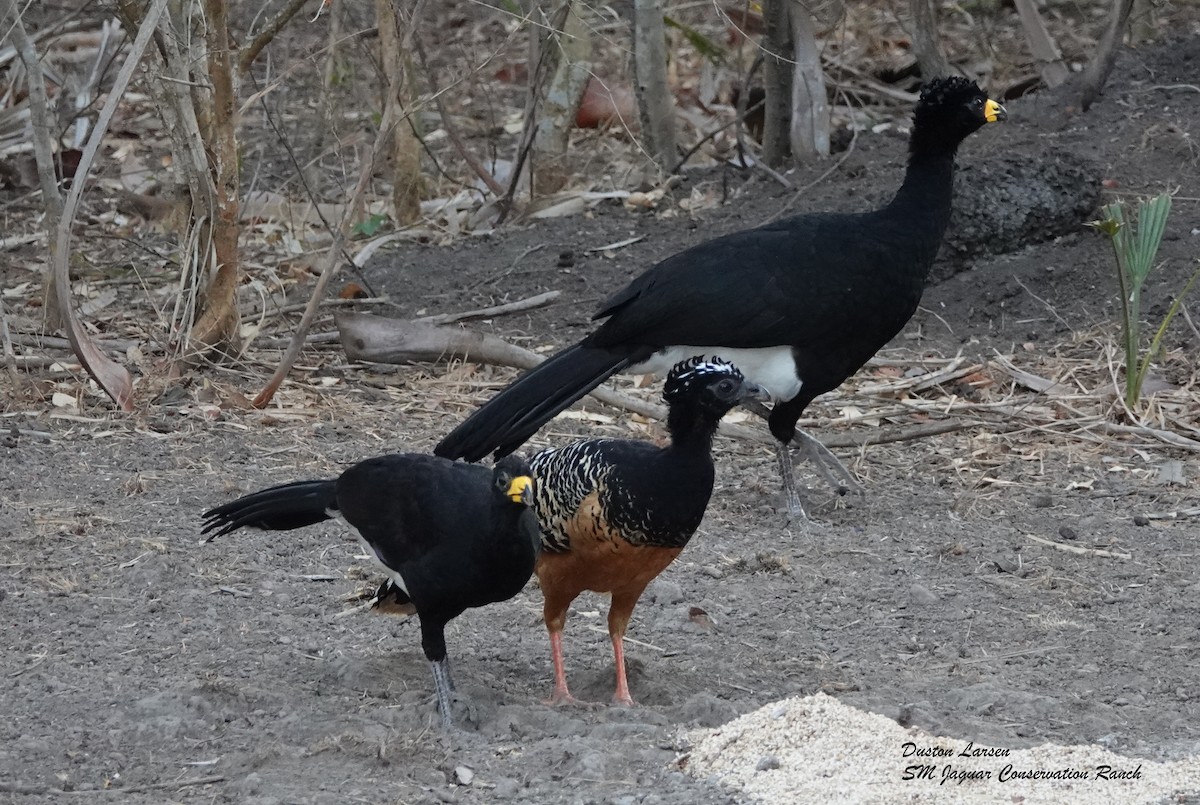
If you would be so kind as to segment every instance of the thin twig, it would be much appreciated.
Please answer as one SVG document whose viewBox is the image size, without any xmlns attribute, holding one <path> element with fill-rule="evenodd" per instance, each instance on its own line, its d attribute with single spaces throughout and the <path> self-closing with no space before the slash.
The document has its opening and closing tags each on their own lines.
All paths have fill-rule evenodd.
<svg viewBox="0 0 1200 805">
<path fill-rule="evenodd" d="M 432 98 L 441 119 L 442 125 L 461 157 L 476 174 L 487 186 L 497 199 L 504 199 L 505 190 L 491 173 L 466 146 L 457 127 L 446 110 L 433 73 L 430 69 L 423 45 L 419 37 L 413 37 L 413 46 L 431 89 Z"/>
</svg>

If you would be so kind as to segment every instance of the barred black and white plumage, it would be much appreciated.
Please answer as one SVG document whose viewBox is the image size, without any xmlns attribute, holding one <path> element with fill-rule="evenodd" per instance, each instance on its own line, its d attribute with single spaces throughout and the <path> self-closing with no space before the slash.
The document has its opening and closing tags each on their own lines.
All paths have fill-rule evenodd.
<svg viewBox="0 0 1200 805">
<path fill-rule="evenodd" d="M 538 453 L 529 461 L 535 482 L 535 507 L 541 527 L 543 550 L 536 569 L 545 599 L 544 616 L 550 634 L 555 671 L 554 703 L 570 701 L 562 659 L 561 636 L 569 604 L 584 590 L 613 593 L 608 620 L 617 668 L 616 703 L 632 704 L 624 667 L 622 641 L 632 611 L 645 586 L 676 557 L 699 527 L 712 492 L 715 471 L 711 453 L 712 440 L 721 418 L 742 401 L 767 397 L 764 388 L 747 381 L 735 366 L 719 358 L 695 357 L 675 364 L 666 381 L 663 395 L 669 406 L 667 426 L 671 442 L 663 448 L 643 441 L 604 439 L 583 441 Z"/>
</svg>

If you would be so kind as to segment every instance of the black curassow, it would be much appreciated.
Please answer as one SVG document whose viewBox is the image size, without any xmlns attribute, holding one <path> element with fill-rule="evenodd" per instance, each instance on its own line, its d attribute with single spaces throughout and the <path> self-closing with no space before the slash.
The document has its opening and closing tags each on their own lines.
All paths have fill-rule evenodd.
<svg viewBox="0 0 1200 805">
<path fill-rule="evenodd" d="M 540 533 L 532 505 L 534 491 L 529 465 L 517 455 L 503 458 L 491 469 L 421 454 L 397 454 L 368 459 L 349 468 L 335 480 L 300 481 L 259 491 L 205 512 L 203 531 L 210 540 L 245 526 L 268 530 L 289 530 L 336 518 L 343 519 L 387 572 L 391 583 L 386 591 L 392 605 L 411 605 L 420 622 L 423 650 L 432 668 L 441 719 L 446 728 L 452 726 L 451 694 L 454 690 L 444 635 L 445 625 L 467 609 L 515 597 L 531 577 L 540 547 Z"/>
<path fill-rule="evenodd" d="M 519 447 L 546 422 L 616 372 L 664 372 L 683 358 L 703 353 L 720 355 L 736 364 L 748 378 L 765 387 L 775 402 L 767 417 L 776 445 L 790 515 L 804 516 L 792 476 L 789 446 L 795 437 L 827 479 L 823 461 L 849 479 L 850 475 L 820 443 L 795 427 L 803 411 L 814 398 L 837 387 L 898 333 L 914 313 L 950 218 L 955 154 L 962 140 L 986 123 L 1005 119 L 1005 110 L 968 79 L 953 77 L 932 80 L 924 87 L 915 110 L 905 180 L 890 203 L 875 211 L 853 214 L 809 213 L 711 240 L 662 260 L 605 301 L 593 319 L 606 319 L 593 333 L 528 371 L 467 418 L 435 447 L 436 455 L 477 461 L 491 452 L 500 457 Z"/>
<path fill-rule="evenodd" d="M 555 677 L 551 703 L 573 702 L 567 686 L 562 651 L 562 635 L 570 603 L 584 590 L 612 593 L 607 623 L 616 665 L 615 703 L 633 705 L 624 663 L 623 638 L 633 610 L 644 589 L 680 553 L 700 525 L 712 492 L 715 472 L 711 451 L 713 437 L 722 416 L 745 400 L 767 400 L 767 392 L 726 361 L 697 357 L 679 363 L 669 372 L 664 387 L 670 444 L 661 448 L 644 441 L 602 439 L 583 441 L 536 454 L 530 461 L 535 483 L 536 509 L 544 538 L 536 571 L 544 597 L 544 619 L 550 638 Z"/>
</svg>

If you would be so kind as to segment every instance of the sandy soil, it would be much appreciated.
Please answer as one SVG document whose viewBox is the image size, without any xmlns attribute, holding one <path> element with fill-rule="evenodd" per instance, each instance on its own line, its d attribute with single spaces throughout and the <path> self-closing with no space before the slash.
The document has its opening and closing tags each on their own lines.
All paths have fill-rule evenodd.
<svg viewBox="0 0 1200 805">
<path fill-rule="evenodd" d="M 23 428 L 0 443 L 0 608 L 4 621 L 0 671 L 0 799 L 19 801 L 211 802 L 716 803 L 752 801 L 735 780 L 687 773 L 696 728 L 716 727 L 780 699 L 823 692 L 848 705 L 939 735 L 1015 749 L 1046 743 L 1096 744 L 1145 761 L 1185 758 L 1200 751 L 1200 579 L 1197 519 L 1159 517 L 1197 507 L 1198 456 L 1143 436 L 997 426 L 998 416 L 936 437 L 840 451 L 868 488 L 865 500 L 835 499 L 813 478 L 808 496 L 820 523 L 784 527 L 770 448 L 751 442 L 718 439 L 718 485 L 701 533 L 644 597 L 632 621 L 628 650 L 635 709 L 546 707 L 552 674 L 537 590 L 458 619 L 447 632 L 467 730 L 447 735 L 437 729 L 430 676 L 413 622 L 353 611 L 376 577 L 349 536 L 331 525 L 284 534 L 244 533 L 202 546 L 198 514 L 211 505 L 271 483 L 328 475 L 368 454 L 425 449 L 510 374 L 499 370 L 348 367 L 338 351 L 313 350 L 273 411 L 251 412 L 219 404 L 225 389 L 256 390 L 263 378 L 218 370 L 127 420 L 91 398 L 77 416 L 7 414 L 3 424 Z M 459 310 L 558 288 L 565 296 L 552 308 L 494 322 L 495 331 L 533 346 L 564 344 L 582 332 L 594 302 L 655 259 L 708 235 L 758 223 L 789 200 L 777 187 L 733 173 L 693 179 L 703 189 L 731 189 L 727 204 L 692 216 L 632 214 L 616 207 L 442 247 L 412 246 L 380 258 L 366 273 L 377 291 L 392 293 L 403 313 Z M 1153 317 L 1196 253 L 1199 106 L 1190 90 L 1161 88 L 1193 82 L 1200 46 L 1195 38 L 1124 56 L 1106 98 L 1087 116 L 1068 116 L 1054 98 L 1036 96 L 1011 104 L 1008 127 L 970 140 L 959 162 L 977 175 L 993 156 L 1041 167 L 1062 155 L 1132 192 L 1181 185 L 1161 278 L 1147 287 Z M 1113 341 L 1109 247 L 1081 224 L 1013 252 L 945 260 L 920 314 L 886 355 L 902 363 L 1017 355 L 1026 371 L 1065 372 L 1066 360 Z M 861 207 L 884 198 L 898 179 L 904 140 L 888 134 L 862 137 L 854 163 L 808 191 L 794 208 Z M 594 702 L 611 696 L 612 668 L 600 599 L 582 598 L 573 609 L 565 640 L 574 693 Z M 818 436 L 852 435 L 872 426 L 838 420 L 893 402 L 860 392 L 865 380 L 812 408 Z M 575 434 L 645 432 L 643 425 L 591 404 L 592 420 L 563 419 L 540 433 L 534 447 Z M 900 745 L 877 781 L 895 800 L 907 796 Z M 1167 340 L 1191 369 L 1200 341 L 1181 324 Z M 609 255 L 589 250 L 636 235 L 645 239 Z M 1014 405 L 1044 405 L 1029 390 L 1013 386 Z M 1177 419 L 1200 428 L 1194 396 Z M 953 412 L 953 387 L 928 392 Z M 930 417 L 908 413 L 888 422 L 910 426 Z M 461 272 L 483 279 L 463 292 Z"/>
</svg>

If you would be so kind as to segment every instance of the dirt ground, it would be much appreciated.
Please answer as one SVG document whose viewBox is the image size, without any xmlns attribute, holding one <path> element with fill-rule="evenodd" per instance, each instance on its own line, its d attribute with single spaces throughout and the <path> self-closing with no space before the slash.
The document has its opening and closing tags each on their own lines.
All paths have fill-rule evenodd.
<svg viewBox="0 0 1200 805">
<path fill-rule="evenodd" d="M 350 367 L 336 348 L 311 349 L 274 410 L 256 412 L 214 402 L 213 389 L 260 389 L 266 370 L 215 371 L 127 419 L 90 396 L 80 412 L 8 410 L 0 453 L 0 691 L 0 800 L 21 802 L 458 803 L 731 803 L 745 795 L 688 773 L 683 729 L 715 726 L 781 698 L 818 692 L 932 732 L 1001 747 L 1091 742 L 1143 758 L 1175 758 L 1200 752 L 1200 563 L 1197 558 L 1200 454 L 1141 432 L 1105 430 L 1100 421 L 1118 424 L 1100 371 L 1115 341 L 1111 257 L 1101 237 L 1081 226 L 1013 252 L 945 260 L 917 318 L 865 375 L 812 407 L 808 425 L 829 440 L 956 419 L 964 427 L 944 434 L 838 451 L 866 485 L 865 498 L 835 498 L 811 475 L 806 496 L 818 523 L 784 523 L 771 448 L 753 441 L 717 439 L 718 485 L 700 534 L 639 603 L 627 644 L 635 709 L 545 707 L 552 670 L 537 589 L 454 621 L 447 636 L 464 705 L 461 733 L 437 728 L 431 679 L 414 623 L 353 610 L 376 576 L 349 535 L 332 525 L 279 534 L 245 532 L 200 545 L 199 514 L 210 506 L 269 484 L 334 474 L 353 461 L 387 451 L 424 451 L 512 373 L 471 367 Z M 654 260 L 710 235 L 757 224 L 793 199 L 777 185 L 732 171 L 692 178 L 701 191 L 728 192 L 726 204 L 695 214 L 629 213 L 617 205 L 446 246 L 412 245 L 379 257 L 364 274 L 376 292 L 390 294 L 403 315 L 461 310 L 561 289 L 553 307 L 492 322 L 495 331 L 528 346 L 562 346 L 583 332 L 594 303 Z M 987 197 L 989 157 L 1046 167 L 1065 152 L 1122 192 L 1179 188 L 1160 279 L 1147 285 L 1148 319 L 1160 315 L 1200 244 L 1196 79 L 1200 39 L 1195 36 L 1123 56 L 1105 98 L 1086 116 L 1067 114 L 1058 99 L 1037 95 L 1009 104 L 1010 120 L 967 141 L 959 162 Z M 793 203 L 792 209 L 857 208 L 883 200 L 898 181 L 905 140 L 890 133 L 861 136 L 852 159 Z M 600 598 L 583 597 L 573 608 L 566 635 L 568 674 L 580 699 L 607 701 L 614 681 Z M 1196 440 L 1200 411 L 1193 381 L 1200 338 L 1181 320 L 1168 337 L 1161 414 Z M 590 419 L 560 419 L 540 433 L 532 448 L 584 433 L 632 436 L 653 429 L 592 402 Z M 906 372 L 948 366 L 958 354 L 992 384 L 977 388 L 962 378 L 900 395 L 870 391 Z M 996 368 L 998 352 L 1027 372 L 1063 380 L 1077 396 L 1057 406 Z M 639 235 L 641 242 L 609 251 L 599 248 Z M 798 186 L 818 177 L 818 168 L 793 176 Z M 464 291 L 461 268 L 481 278 Z"/>
</svg>

